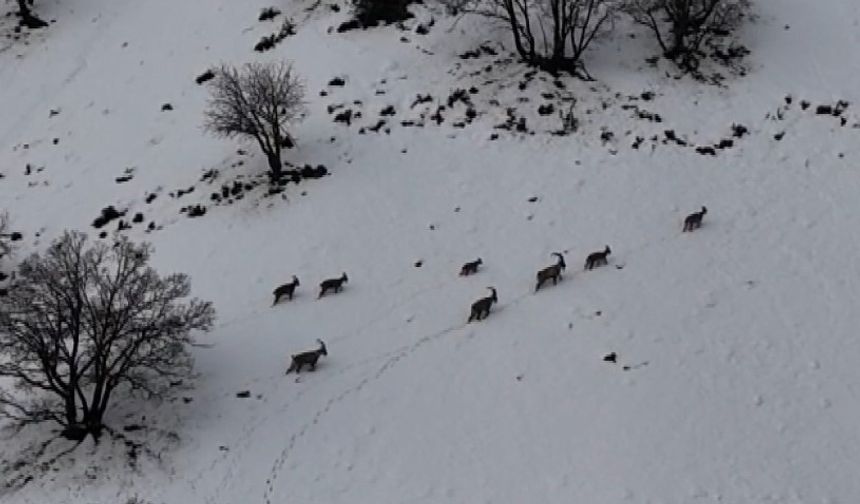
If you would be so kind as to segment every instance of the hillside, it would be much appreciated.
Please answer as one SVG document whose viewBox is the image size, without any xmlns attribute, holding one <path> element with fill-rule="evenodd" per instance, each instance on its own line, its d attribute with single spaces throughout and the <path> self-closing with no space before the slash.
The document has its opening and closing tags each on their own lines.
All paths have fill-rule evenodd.
<svg viewBox="0 0 860 504">
<path fill-rule="evenodd" d="M 860 105 L 860 4 L 852 0 L 756 2 L 757 19 L 738 34 L 750 52 L 746 75 L 728 75 L 721 87 L 675 77 L 670 66 L 646 64 L 657 48 L 641 28 L 623 24 L 588 55 L 593 82 L 535 74 L 510 56 L 506 34 L 475 18 L 452 19 L 430 6 L 413 6 L 416 17 L 402 26 L 336 33 L 348 13 L 310 2 L 275 2 L 284 14 L 271 23 L 256 20 L 266 1 L 44 0 L 39 13 L 57 22 L 23 41 L 0 43 L 0 200 L 23 235 L 19 255 L 42 249 L 65 229 L 81 229 L 98 239 L 92 223 L 108 205 L 143 217 L 124 234 L 154 243 L 158 270 L 188 272 L 196 295 L 214 302 L 219 314 L 215 330 L 198 338 L 196 387 L 165 404 L 125 402 L 112 412 L 112 425 L 144 427 L 127 435 L 145 446 L 131 467 L 122 443 L 82 444 L 44 473 L 29 463 L 33 444 L 50 436 L 48 427 L 3 435 L 3 503 L 254 503 L 774 503 L 850 503 L 859 495 L 860 381 L 858 224 Z M 295 131 L 299 145 L 285 156 L 294 166 L 324 165 L 331 174 L 269 195 L 261 183 L 266 163 L 254 145 L 212 138 L 201 129 L 208 92 L 194 79 L 213 64 L 290 59 L 307 83 L 308 115 Z M 290 354 L 314 347 L 321 337 L 330 351 L 314 373 L 284 376 Z M 563 250 L 569 265 L 562 282 L 534 293 L 535 272 Z M 470 306 L 489 286 L 498 288 L 499 302 L 485 322 L 466 324 Z M 289 16 L 298 30 L 270 52 L 255 53 L 252 46 Z M 294 300 L 271 307 L 272 289 L 295 274 L 303 281 Z M 350 276 L 342 294 L 316 300 L 318 282 L 345 272 Z M 580 128 L 569 136 L 552 135 L 573 97 Z M 709 210 L 700 231 L 681 233 L 683 217 L 706 204 Z M 214 203 L 211 194 L 237 182 L 250 185 L 241 198 Z M 610 245 L 608 266 L 583 272 L 585 256 Z M 484 264 L 475 276 L 458 277 L 460 265 L 479 256 Z M 439 122 L 430 117 L 459 89 L 469 98 L 446 107 Z M 510 119 L 526 118 L 526 131 L 495 128 Z M 815 113 L 842 100 L 850 105 L 838 116 Z M 332 120 L 347 108 L 362 114 L 349 125 Z M 206 214 L 191 219 L 184 207 L 205 205 Z M 732 142 L 709 156 L 695 148 Z M 537 108 L 550 102 L 555 112 L 544 117 Z M 58 441 L 51 454 L 72 446 Z"/>
</svg>

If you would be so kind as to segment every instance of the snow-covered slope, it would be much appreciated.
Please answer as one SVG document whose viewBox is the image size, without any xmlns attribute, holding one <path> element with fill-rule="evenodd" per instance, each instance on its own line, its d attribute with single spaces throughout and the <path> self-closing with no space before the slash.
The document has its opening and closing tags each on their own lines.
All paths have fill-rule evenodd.
<svg viewBox="0 0 860 504">
<path fill-rule="evenodd" d="M 20 490 L 0 490 L 2 503 L 123 503 L 135 496 L 143 502 L 449 503 L 851 503 L 860 496 L 860 411 L 856 300 L 860 291 L 856 102 L 860 101 L 859 4 L 851 0 L 757 2 L 758 19 L 741 34 L 751 53 L 749 74 L 718 88 L 676 78 L 643 62 L 656 49 L 640 29 L 624 26 L 589 55 L 594 84 L 564 78 L 562 87 L 505 59 L 504 34 L 468 17 L 456 23 L 424 6 L 406 26 L 339 34 L 329 29 L 347 18 L 323 5 L 295 2 L 277 5 L 297 22 L 298 33 L 262 56 L 251 47 L 278 25 L 256 21 L 263 0 L 43 1 L 38 9 L 57 23 L 30 41 L 0 47 L 0 200 L 25 235 L 21 253 L 41 248 L 67 227 L 99 234 L 89 225 L 107 204 L 145 217 L 126 234 L 155 243 L 158 268 L 191 273 L 196 295 L 215 301 L 220 321 L 195 350 L 200 377 L 187 399 L 159 405 L 127 403 L 114 411 L 113 425 L 144 425 L 149 450 L 129 469 L 121 444 L 83 445 Z M 229 181 L 255 179 L 265 168 L 256 148 L 206 137 L 200 126 L 207 92 L 193 80 L 212 64 L 290 59 L 307 81 L 309 117 L 297 128 L 298 149 L 287 153 L 290 163 L 326 165 L 332 176 L 295 185 L 271 198 L 259 186 L 231 205 L 213 205 L 209 196 Z M 324 338 L 330 353 L 313 373 L 284 377 L 289 354 L 312 346 Z M 573 95 L 581 128 L 570 137 L 547 134 L 560 126 L 557 113 L 541 117 L 537 106 L 550 102 L 558 109 Z M 569 266 L 563 282 L 534 294 L 534 273 L 564 250 Z M 467 106 L 455 103 L 439 125 L 429 118 L 454 90 L 471 88 L 476 119 L 460 128 Z M 489 285 L 498 288 L 500 301 L 486 321 L 467 325 L 468 307 Z M 295 273 L 303 281 L 295 300 L 271 307 L 271 290 Z M 24 458 L 27 444 L 45 432 L 4 439 L 0 454 L 7 463 Z M 316 300 L 318 281 L 347 271 L 350 280 L 341 294 Z M 535 134 L 493 129 L 507 119 L 505 107 L 514 107 Z M 709 210 L 701 231 L 681 234 L 682 217 L 705 204 Z M 585 255 L 609 244 L 610 266 L 582 272 Z M 363 114 L 350 126 L 334 122 L 326 107 L 341 104 Z M 481 256 L 485 265 L 475 277 L 457 277 L 461 263 Z M 842 118 L 816 114 L 817 105 L 851 102 Z M 389 104 L 397 111 L 378 132 L 366 131 Z M 695 151 L 725 139 L 734 144 L 711 157 Z M 498 54 L 466 59 L 457 56 L 484 44 Z M 190 219 L 179 209 L 198 204 L 208 206 L 205 216 Z M 436 19 L 427 36 L 411 31 L 432 17 Z M 3 475 L 8 481 L 33 469 L 20 467 Z M 432 94 L 433 102 L 412 106 L 418 95 Z M 668 129 L 689 145 L 664 141 Z M 200 177 L 212 168 L 220 173 L 213 183 Z M 344 87 L 326 85 L 335 75 L 346 78 Z M 602 361 L 616 351 L 618 364 Z"/>
</svg>

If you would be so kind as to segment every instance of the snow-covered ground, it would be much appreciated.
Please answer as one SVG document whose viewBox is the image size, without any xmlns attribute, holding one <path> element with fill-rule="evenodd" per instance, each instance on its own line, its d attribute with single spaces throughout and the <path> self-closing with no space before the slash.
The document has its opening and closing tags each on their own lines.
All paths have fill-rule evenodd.
<svg viewBox="0 0 860 504">
<path fill-rule="evenodd" d="M 195 389 L 166 404 L 125 403 L 113 411 L 112 425 L 144 425 L 150 449 L 130 468 L 121 444 L 82 445 L 46 473 L 11 466 L 44 431 L 2 439 L 5 482 L 32 471 L 38 477 L 19 489 L 0 489 L 3 503 L 180 503 L 694 503 L 850 504 L 860 498 L 860 350 L 858 196 L 860 72 L 860 5 L 854 0 L 758 0 L 756 21 L 740 35 L 751 51 L 747 76 L 729 78 L 724 87 L 705 86 L 644 63 L 657 49 L 642 30 L 624 25 L 588 55 L 594 83 L 529 74 L 501 48 L 505 35 L 472 18 L 455 21 L 423 6 L 405 26 L 337 34 L 333 29 L 348 15 L 310 2 L 276 2 L 297 24 L 299 32 L 262 56 L 252 46 L 281 23 L 256 21 L 265 0 L 38 1 L 39 13 L 57 22 L 25 43 L 0 41 L 0 201 L 24 235 L 19 254 L 43 248 L 65 228 L 99 234 L 90 224 L 107 204 L 144 218 L 125 234 L 155 243 L 158 269 L 190 273 L 196 296 L 215 301 L 220 320 L 194 351 L 200 375 Z M 271 198 L 260 185 L 229 206 L 209 200 L 223 183 L 257 178 L 266 167 L 255 146 L 211 138 L 200 127 L 208 92 L 194 78 L 213 64 L 290 59 L 308 84 L 308 117 L 296 130 L 299 147 L 286 155 L 291 164 L 325 164 L 332 176 L 295 185 Z M 315 373 L 284 377 L 289 354 L 313 347 L 321 337 L 330 349 Z M 534 294 L 534 274 L 564 250 L 569 266 L 563 282 Z M 581 129 L 570 137 L 548 134 L 561 126 L 557 114 L 540 116 L 541 103 L 565 109 L 574 96 Z M 486 321 L 466 325 L 469 304 L 496 286 L 500 301 Z M 473 88 L 474 121 L 462 124 L 468 107 L 460 102 L 442 112 L 441 125 L 429 118 L 454 90 Z M 271 307 L 271 290 L 295 273 L 303 282 L 294 300 Z M 318 282 L 346 271 L 350 280 L 341 294 L 316 300 Z M 681 234 L 682 217 L 704 205 L 710 209 L 700 232 Z M 511 106 L 534 134 L 495 129 Z M 609 266 L 582 272 L 584 257 L 610 245 Z M 476 276 L 458 277 L 459 265 L 480 255 L 485 264 Z M 816 114 L 817 105 L 850 102 L 842 118 Z M 734 143 L 711 157 L 694 150 L 726 139 Z M 348 126 L 331 119 L 347 107 L 363 115 Z M 198 204 L 208 207 L 203 217 L 190 218 L 179 209 Z M 369 131 L 389 104 L 396 110 L 376 132 Z M 468 60 L 458 56 L 483 45 L 492 49 Z M 413 30 L 435 18 L 427 36 Z M 664 140 L 669 129 L 688 146 Z M 419 93 L 434 101 L 412 106 Z M 602 361 L 616 351 L 618 364 Z M 213 168 L 219 177 L 200 181 Z M 749 130 L 733 136 L 733 124 Z M 337 75 L 345 86 L 327 85 Z"/>
</svg>

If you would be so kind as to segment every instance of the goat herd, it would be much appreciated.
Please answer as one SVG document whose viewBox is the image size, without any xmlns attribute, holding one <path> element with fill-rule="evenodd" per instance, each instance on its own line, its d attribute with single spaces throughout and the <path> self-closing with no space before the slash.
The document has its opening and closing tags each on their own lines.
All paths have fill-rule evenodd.
<svg viewBox="0 0 860 504">
<path fill-rule="evenodd" d="M 327 350 L 323 340 L 317 340 L 320 345 L 318 349 L 291 355 L 292 362 L 286 373 L 294 371 L 298 374 L 303 366 L 308 365 L 312 372 L 320 356 L 327 355 Z M 562 277 L 562 273 L 567 267 L 562 253 L 554 252 L 557 262 L 537 272 L 535 293 L 541 288 L 545 282 L 552 280 L 554 286 Z M 487 287 L 492 292 L 489 296 L 479 299 L 472 304 L 468 324 L 474 320 L 480 321 L 488 316 L 492 305 L 498 302 L 497 292 L 494 287 Z M 339 292 L 348 280 L 346 273 L 342 273 L 340 277 L 327 279 L 320 283 L 320 291 L 318 299 L 324 296 L 328 291 Z M 604 250 L 591 253 L 586 257 L 585 266 L 586 270 L 608 264 L 608 257 L 611 253 L 611 248 L 607 245 Z M 282 296 L 292 300 L 296 287 L 300 285 L 297 277 L 293 276 L 291 282 L 277 287 L 273 293 L 275 297 L 273 306 L 279 302 Z M 692 213 L 685 218 L 682 232 L 692 231 L 701 227 L 703 217 L 707 212 L 707 208 L 703 206 L 700 211 Z M 473 261 L 465 263 L 460 270 L 460 276 L 466 276 L 477 273 L 479 266 L 483 263 L 481 257 Z"/>
</svg>

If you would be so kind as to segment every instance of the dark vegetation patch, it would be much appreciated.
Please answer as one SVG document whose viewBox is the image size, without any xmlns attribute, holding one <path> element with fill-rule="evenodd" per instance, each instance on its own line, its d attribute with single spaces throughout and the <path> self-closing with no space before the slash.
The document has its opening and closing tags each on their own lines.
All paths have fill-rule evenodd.
<svg viewBox="0 0 860 504">
<path fill-rule="evenodd" d="M 483 56 L 495 56 L 498 54 L 497 51 L 486 43 L 479 45 L 478 48 L 461 53 L 458 57 L 463 60 L 475 59 L 479 58 Z"/>
<path fill-rule="evenodd" d="M 339 123 L 343 123 L 350 126 L 354 117 L 361 117 L 358 115 L 354 115 L 352 109 L 348 109 L 337 114 L 334 118 L 334 122 Z"/>
<path fill-rule="evenodd" d="M 394 23 L 407 20 L 414 16 L 408 11 L 408 7 L 414 0 L 353 0 L 353 18 L 345 22 L 338 26 L 337 31 L 339 33 L 357 29 L 365 29 L 378 26 L 382 24 Z"/>
<path fill-rule="evenodd" d="M 472 106 L 471 98 L 470 97 L 468 91 L 459 88 L 452 91 L 447 98 L 447 105 L 449 108 L 453 107 L 457 102 L 462 103 L 467 106 Z"/>
<path fill-rule="evenodd" d="M 628 110 L 632 111 L 632 117 L 656 123 L 662 123 L 663 119 L 660 114 L 651 112 L 647 110 L 643 109 L 636 104 L 625 104 L 621 105 L 621 110 Z"/>
<path fill-rule="evenodd" d="M 92 222 L 92 226 L 97 229 L 99 229 L 116 219 L 123 217 L 127 212 L 127 210 L 118 211 L 114 206 L 110 205 L 102 209 L 100 215 Z"/>
<path fill-rule="evenodd" d="M 363 134 L 367 131 L 378 133 L 387 123 L 387 121 L 383 119 L 379 119 L 376 124 L 367 127 L 363 127 L 359 129 L 358 133 Z M 385 128 L 386 135 L 390 133 L 390 128 Z"/>
<path fill-rule="evenodd" d="M 215 76 L 213 70 L 209 69 L 203 73 L 198 76 L 195 81 L 199 86 L 214 78 Z"/>
<path fill-rule="evenodd" d="M 194 205 L 190 205 L 185 207 L 180 208 L 180 213 L 186 213 L 187 216 L 191 218 L 204 216 L 206 212 L 206 207 L 199 204 Z"/>
<path fill-rule="evenodd" d="M 429 94 L 424 95 L 418 94 L 415 99 L 411 104 L 410 108 L 414 108 L 418 105 L 426 103 L 430 103 L 433 101 L 433 97 Z"/>
<path fill-rule="evenodd" d="M 664 138 L 663 143 L 665 144 L 671 142 L 681 146 L 686 146 L 689 144 L 684 140 L 677 136 L 674 130 L 664 130 Z"/>
<path fill-rule="evenodd" d="M 548 104 L 543 104 L 538 107 L 538 114 L 542 116 L 546 116 L 551 115 L 555 112 L 555 108 L 553 104 L 551 103 L 546 103 Z"/>
<path fill-rule="evenodd" d="M 736 138 L 742 138 L 750 132 L 747 127 L 743 125 L 739 124 L 732 124 L 731 128 L 732 132 L 732 136 Z"/>
<path fill-rule="evenodd" d="M 133 179 L 134 174 L 135 170 L 134 168 L 125 168 L 124 172 L 125 173 L 121 176 L 115 178 L 116 183 L 124 183 L 129 181 Z"/>
<path fill-rule="evenodd" d="M 296 34 L 296 28 L 294 22 L 290 19 L 285 19 L 277 32 L 262 37 L 254 47 L 254 50 L 258 52 L 264 52 L 274 48 L 287 37 L 292 36 Z"/>
<path fill-rule="evenodd" d="M 190 186 L 187 188 L 183 189 L 179 189 L 175 191 L 169 192 L 169 196 L 173 198 L 180 198 L 187 194 L 191 193 L 195 190 L 195 186 Z"/>
<path fill-rule="evenodd" d="M 267 7 L 262 9 L 260 14 L 258 20 L 262 22 L 265 21 L 269 21 L 274 19 L 281 14 L 281 11 L 275 7 Z"/>
</svg>

